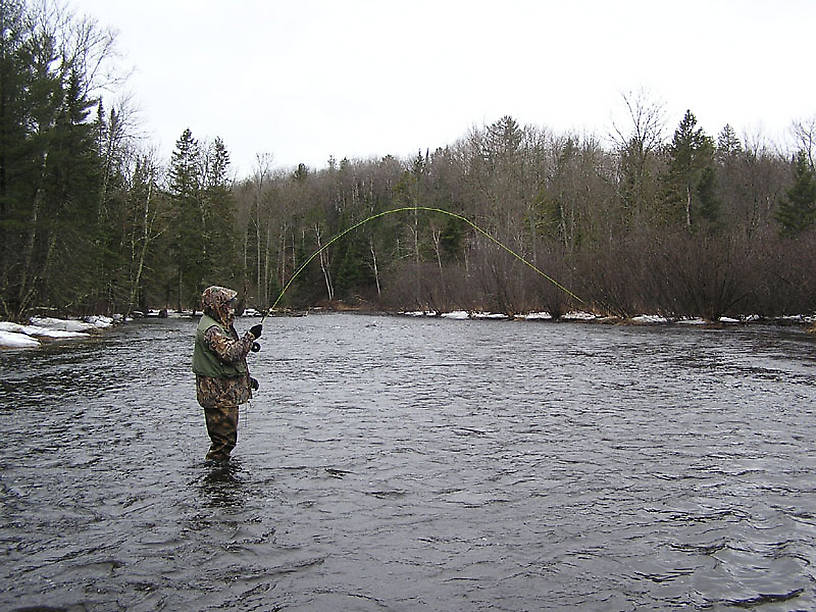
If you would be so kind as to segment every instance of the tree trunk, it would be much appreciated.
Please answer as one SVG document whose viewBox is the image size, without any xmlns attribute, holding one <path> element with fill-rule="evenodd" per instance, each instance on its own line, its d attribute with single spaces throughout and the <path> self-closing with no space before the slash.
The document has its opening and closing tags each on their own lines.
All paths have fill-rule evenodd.
<svg viewBox="0 0 816 612">
<path fill-rule="evenodd" d="M 686 187 L 686 218 L 687 228 L 691 229 L 691 198 L 692 200 L 691 186 L 687 184 Z"/>
<path fill-rule="evenodd" d="M 178 284 L 177 307 L 177 312 L 182 312 L 182 265 L 179 261 L 178 268 Z"/>
<path fill-rule="evenodd" d="M 334 294 L 332 282 L 329 269 L 328 268 L 328 258 L 323 249 L 321 242 L 321 236 L 319 224 L 315 224 L 314 227 L 319 254 L 319 262 L 326 286 L 328 299 L 331 302 L 334 298 Z"/>
<path fill-rule="evenodd" d="M 33 199 L 29 233 L 28 239 L 24 250 L 23 259 L 24 264 L 22 268 L 18 299 L 19 304 L 18 311 L 18 316 L 21 316 L 24 309 L 24 302 L 29 291 L 28 282 L 28 271 L 31 270 L 33 254 L 37 235 L 37 227 L 39 219 L 39 212 L 44 196 L 43 188 L 38 188 Z"/>
<path fill-rule="evenodd" d="M 372 257 L 372 262 L 374 275 L 378 298 L 379 300 L 381 297 L 381 289 L 378 270 L 377 259 L 373 239 L 370 238 L 370 250 Z"/>
<path fill-rule="evenodd" d="M 258 203 L 257 216 L 255 224 L 256 234 L 256 292 L 261 292 L 261 252 L 260 229 L 260 203 Z"/>
<path fill-rule="evenodd" d="M 434 244 L 434 248 L 441 277 L 443 269 L 441 258 L 441 230 L 432 230 L 432 239 Z"/>
<path fill-rule="evenodd" d="M 281 226 L 278 259 L 278 268 L 277 272 L 278 280 L 278 287 L 281 288 L 284 286 L 286 273 L 286 239 L 287 229 L 285 224 Z"/>
<path fill-rule="evenodd" d="M 264 280 L 262 296 L 260 294 L 261 302 L 265 308 L 269 305 L 269 286 L 271 275 L 270 270 L 271 260 L 270 262 L 271 240 L 271 227 L 272 221 L 271 214 L 267 221 L 267 225 L 264 262 Z"/>
<path fill-rule="evenodd" d="M 142 240 L 136 272 L 132 280 L 129 295 L 127 309 L 129 314 L 133 310 L 143 271 L 145 258 L 149 243 L 151 239 L 150 235 L 152 232 L 152 223 L 149 218 L 150 203 L 152 192 L 152 181 L 148 186 L 148 193 L 145 202 L 143 220 L 143 225 Z"/>
</svg>

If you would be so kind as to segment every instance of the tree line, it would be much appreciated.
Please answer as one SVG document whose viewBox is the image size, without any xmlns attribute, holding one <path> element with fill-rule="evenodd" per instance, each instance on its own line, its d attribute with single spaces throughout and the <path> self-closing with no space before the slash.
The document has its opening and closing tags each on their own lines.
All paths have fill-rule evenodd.
<svg viewBox="0 0 816 612">
<path fill-rule="evenodd" d="M 780 150 L 761 138 L 742 138 L 727 124 L 715 137 L 704 132 L 691 109 L 667 132 L 664 108 L 640 94 L 623 95 L 627 119 L 606 139 L 520 124 L 509 115 L 472 130 L 454 143 L 407 158 L 329 159 L 325 168 L 274 168 L 268 155 L 258 155 L 251 176 L 233 179 L 227 145 L 219 138 L 204 142 L 184 128 L 169 160 L 162 160 L 139 141 L 125 102 L 107 108 L 100 93 L 116 81 L 113 36 L 91 21 L 42 3 L 33 8 L 22 1 L 0 1 L 0 316 L 17 320 L 44 307 L 73 312 L 127 312 L 149 308 L 195 309 L 202 289 L 214 283 L 235 287 L 258 309 L 271 305 L 306 258 L 320 251 L 282 297 L 285 307 L 362 306 L 381 309 L 470 310 L 515 314 L 544 310 L 557 317 L 576 307 L 626 317 L 642 313 L 715 318 L 745 314 L 772 316 L 816 311 L 813 272 L 816 267 L 816 185 L 813 156 L 816 121 L 795 123 L 796 150 Z M 449 215 L 417 210 L 382 216 L 327 246 L 335 235 L 371 216 L 400 207 L 440 208 L 464 217 L 577 295 L 572 297 L 467 224 Z"/>
</svg>

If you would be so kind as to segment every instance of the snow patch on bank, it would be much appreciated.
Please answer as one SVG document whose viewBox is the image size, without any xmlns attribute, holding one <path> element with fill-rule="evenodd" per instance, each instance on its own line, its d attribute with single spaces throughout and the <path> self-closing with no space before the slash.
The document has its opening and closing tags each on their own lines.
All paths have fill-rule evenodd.
<svg viewBox="0 0 816 612">
<path fill-rule="evenodd" d="M 587 312 L 581 311 L 572 311 L 563 315 L 562 319 L 569 321 L 589 321 L 598 318 L 595 314 Z"/>
<path fill-rule="evenodd" d="M 5 348 L 36 348 L 40 346 L 40 342 L 36 339 L 28 336 L 26 334 L 6 331 L 0 331 L 0 347 Z"/>
<path fill-rule="evenodd" d="M 400 313 L 406 316 L 417 317 L 430 316 L 428 317 L 434 316 L 438 316 L 438 313 L 434 311 L 405 311 Z"/>
<path fill-rule="evenodd" d="M 18 334 L 22 334 L 33 337 L 37 337 L 59 339 L 80 338 L 89 336 L 88 332 L 72 331 L 47 327 L 39 325 L 31 325 L 25 326 L 9 322 L 0 322 L 0 331 Z"/>
<path fill-rule="evenodd" d="M 60 319 L 45 317 L 32 317 L 30 321 L 32 325 L 49 329 L 70 332 L 87 332 L 111 327 L 114 323 L 114 319 L 110 317 L 100 316 L 90 316 L 81 320 L 65 319 Z"/>
<path fill-rule="evenodd" d="M 531 321 L 542 320 L 552 320 L 552 315 L 548 312 L 538 312 L 534 313 L 525 314 L 522 318 L 525 320 Z"/>
<path fill-rule="evenodd" d="M 755 323 L 813 325 L 816 321 L 816 315 L 795 315 L 765 318 L 755 314 L 742 316 L 738 318 L 723 316 L 714 321 L 698 317 L 675 318 L 652 314 L 641 314 L 627 319 L 613 316 L 604 316 L 584 311 L 571 311 L 560 317 L 560 321 L 630 324 L 639 325 L 670 325 L 675 324 L 697 326 L 734 326 Z M 426 311 L 399 311 L 399 315 L 415 317 L 435 317 L 456 320 L 475 320 L 486 319 L 534 321 L 551 321 L 556 320 L 547 312 L 536 312 L 511 316 L 501 313 L 480 312 L 476 311 L 455 310 L 448 312 Z"/>
<path fill-rule="evenodd" d="M 499 313 L 487 313 L 477 312 L 471 314 L 471 318 L 476 319 L 494 319 L 501 320 L 508 319 L 507 315 Z"/>
<path fill-rule="evenodd" d="M 95 316 L 86 317 L 82 320 L 70 319 L 60 319 L 48 317 L 32 317 L 29 325 L 22 325 L 11 322 L 0 322 L 0 348 L 36 348 L 42 345 L 41 340 L 69 340 L 87 338 L 93 333 L 112 327 L 115 323 L 126 321 L 125 317 L 121 315 L 111 317 Z"/>
<path fill-rule="evenodd" d="M 666 324 L 671 321 L 667 318 L 662 316 L 656 315 L 647 315 L 639 315 L 632 318 L 632 322 L 639 324 L 653 325 L 662 324 Z"/>
</svg>

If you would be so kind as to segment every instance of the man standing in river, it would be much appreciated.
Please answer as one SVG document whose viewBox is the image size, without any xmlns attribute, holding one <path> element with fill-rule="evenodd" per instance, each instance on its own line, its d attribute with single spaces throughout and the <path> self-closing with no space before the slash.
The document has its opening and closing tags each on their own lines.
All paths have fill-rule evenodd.
<svg viewBox="0 0 816 612">
<path fill-rule="evenodd" d="M 196 334 L 192 368 L 196 375 L 197 400 L 204 409 L 207 430 L 212 443 L 206 457 L 209 461 L 226 462 L 237 442 L 237 433 L 239 405 L 251 399 L 253 390 L 257 390 L 259 383 L 249 375 L 246 358 L 255 340 L 261 336 L 263 326 L 256 324 L 243 337 L 239 337 L 233 326 L 237 305 L 237 293 L 230 289 L 218 286 L 211 286 L 202 293 L 202 316 Z"/>
</svg>

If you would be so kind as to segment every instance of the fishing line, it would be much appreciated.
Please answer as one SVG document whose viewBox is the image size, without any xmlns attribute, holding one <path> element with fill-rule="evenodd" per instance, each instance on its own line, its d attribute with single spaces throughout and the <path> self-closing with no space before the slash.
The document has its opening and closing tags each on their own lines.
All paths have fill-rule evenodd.
<svg viewBox="0 0 816 612">
<path fill-rule="evenodd" d="M 283 288 L 271 307 L 267 310 L 262 320 L 274 309 L 297 277 L 317 256 L 350 232 L 373 220 L 395 213 L 423 211 L 443 214 L 463 222 L 472 228 L 531 269 L 581 304 L 586 304 L 582 299 L 536 266 L 464 216 L 440 208 L 421 206 L 412 206 L 392 209 L 374 214 L 352 225 L 336 235 L 307 258 L 295 272 Z"/>
</svg>

